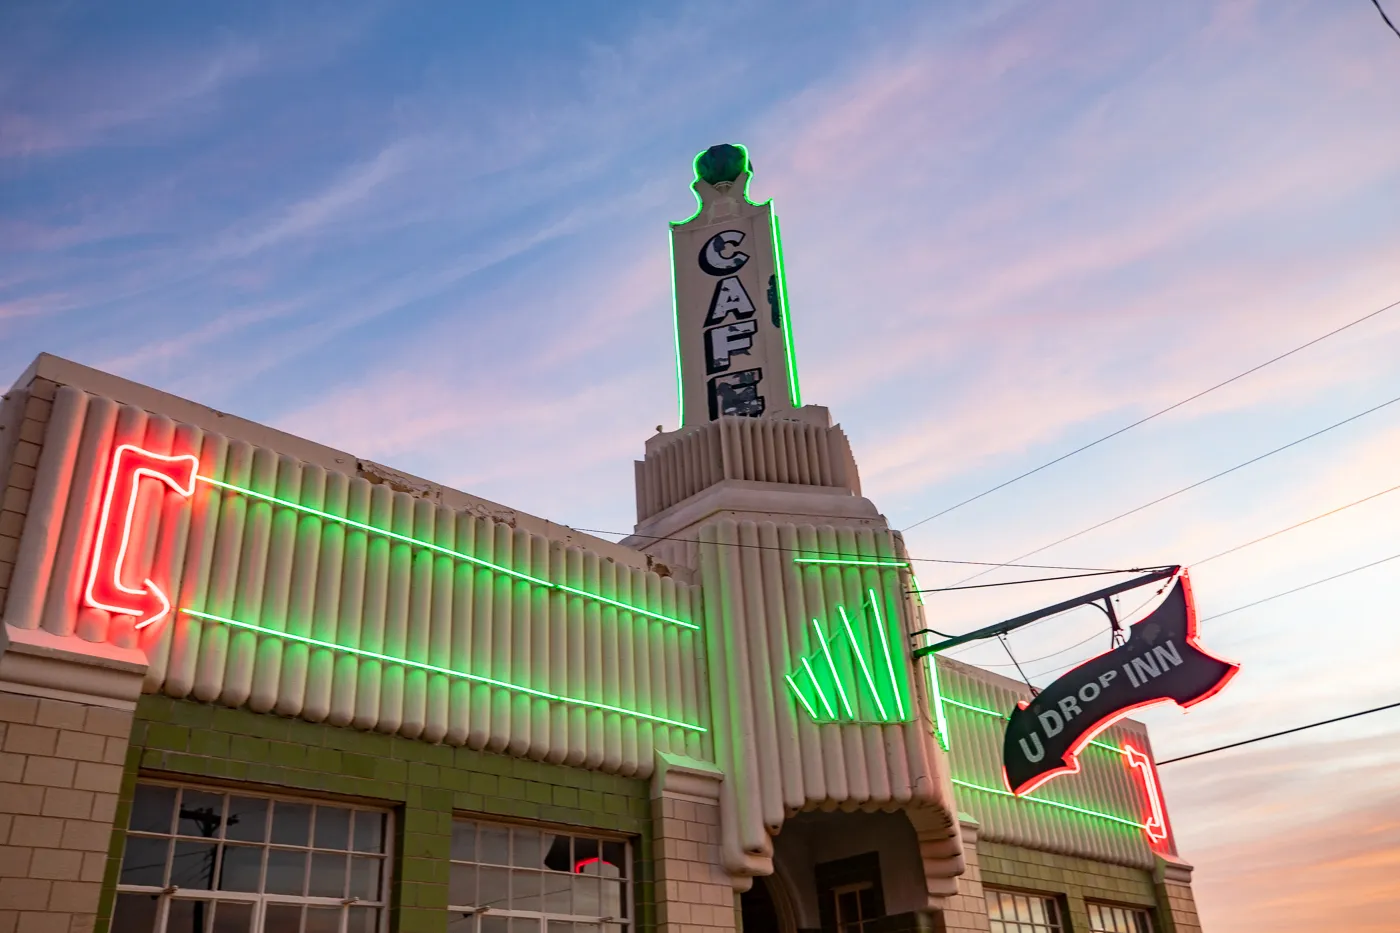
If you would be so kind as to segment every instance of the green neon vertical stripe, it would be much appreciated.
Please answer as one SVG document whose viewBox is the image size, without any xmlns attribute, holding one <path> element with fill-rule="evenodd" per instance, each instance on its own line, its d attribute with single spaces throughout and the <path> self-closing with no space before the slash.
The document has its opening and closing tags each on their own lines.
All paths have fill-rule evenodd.
<svg viewBox="0 0 1400 933">
<path fill-rule="evenodd" d="M 779 221 L 771 199 L 768 203 L 770 215 L 778 299 L 782 315 L 782 329 L 787 361 L 791 400 L 794 408 L 800 408 L 802 404 L 793 341 L 792 328 Z"/>
<path fill-rule="evenodd" d="M 950 750 L 950 739 L 943 697 L 936 667 L 936 655 L 930 655 L 926 657 L 927 663 L 927 674 L 936 726 L 940 743 L 945 751 Z"/>
<path fill-rule="evenodd" d="M 803 694 L 794 680 L 789 674 L 784 674 L 784 678 L 802 705 L 807 711 L 813 720 L 817 720 L 818 716 L 814 708 Z"/>
<path fill-rule="evenodd" d="M 684 388 L 683 380 L 680 313 L 678 299 L 677 272 L 675 262 L 675 232 L 671 229 L 669 239 L 671 270 L 671 285 L 673 305 L 673 322 L 675 341 L 676 376 L 678 411 L 678 429 L 684 427 L 685 411 Z"/>
<path fill-rule="evenodd" d="M 818 635 L 818 639 L 833 677 L 836 689 L 849 719 L 856 720 L 855 714 L 837 671 L 827 642 L 827 638 L 818 620 L 814 618 L 812 621 Z"/>
<path fill-rule="evenodd" d="M 868 589 L 876 622 L 876 630 L 879 635 L 884 657 L 889 675 L 898 715 L 898 721 L 902 721 L 907 717 L 902 700 L 900 685 L 893 663 L 887 635 L 881 614 L 878 607 L 878 600 L 874 588 Z"/>
<path fill-rule="evenodd" d="M 876 688 L 872 674 L 857 640 L 844 607 L 838 605 L 838 612 L 842 620 L 852 646 L 852 650 L 856 657 L 882 720 L 889 721 L 889 716 Z"/>
<path fill-rule="evenodd" d="M 811 666 L 807 658 L 803 658 L 801 662 L 813 684 L 816 693 L 820 701 L 827 712 L 830 719 L 837 719 L 836 714 L 825 693 L 820 686 L 814 671 Z M 813 719 L 817 718 L 814 713 Z"/>
</svg>

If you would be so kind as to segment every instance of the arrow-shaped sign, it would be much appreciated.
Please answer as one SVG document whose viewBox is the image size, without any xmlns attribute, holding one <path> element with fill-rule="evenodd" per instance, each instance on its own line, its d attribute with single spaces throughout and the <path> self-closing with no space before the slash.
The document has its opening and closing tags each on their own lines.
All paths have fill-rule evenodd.
<svg viewBox="0 0 1400 933">
<path fill-rule="evenodd" d="M 89 576 L 84 598 L 87 605 L 113 613 L 137 618 L 136 630 L 143 629 L 165 618 L 170 612 L 171 604 L 163 589 L 147 577 L 139 589 L 128 586 L 124 581 L 127 560 L 136 531 L 134 527 L 140 484 L 143 478 L 157 479 L 186 498 L 193 494 L 199 460 L 193 455 L 169 456 L 152 453 L 131 445 L 121 445 L 114 453 L 95 536 Z"/>
<path fill-rule="evenodd" d="M 1131 711 L 1162 702 L 1174 702 L 1185 709 L 1208 698 L 1221 690 L 1237 671 L 1239 666 L 1206 653 L 1196 644 L 1196 620 L 1188 576 L 1183 570 L 1162 604 L 1148 616 L 1131 627 L 1128 642 L 1064 674 L 1028 702 L 1022 701 L 1010 716 L 1004 740 L 1003 759 L 1008 788 L 1016 795 L 1027 793 L 1058 774 L 1079 771 L 1077 756 L 1090 740 Z"/>
</svg>

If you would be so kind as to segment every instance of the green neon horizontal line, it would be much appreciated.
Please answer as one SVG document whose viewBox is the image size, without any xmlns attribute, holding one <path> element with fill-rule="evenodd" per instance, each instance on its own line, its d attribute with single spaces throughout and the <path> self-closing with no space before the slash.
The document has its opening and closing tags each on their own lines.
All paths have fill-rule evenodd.
<svg viewBox="0 0 1400 933">
<path fill-rule="evenodd" d="M 856 558 L 813 558 L 795 557 L 793 563 L 804 564 L 820 564 L 904 568 L 908 568 L 908 562 L 895 560 Z"/>
<path fill-rule="evenodd" d="M 564 696 L 487 677 L 375 652 L 337 644 L 292 633 L 272 629 L 259 625 L 189 609 L 181 609 L 183 613 L 199 619 L 220 623 L 287 640 L 426 671 L 464 679 L 549 700 L 613 712 L 702 733 L 709 731 L 701 726 L 599 702 Z"/>
<path fill-rule="evenodd" d="M 701 629 L 698 624 L 672 617 L 563 584 L 557 583 L 500 565 L 474 556 L 406 535 L 377 527 L 215 479 L 199 476 L 199 481 L 311 515 L 422 548 L 544 588 L 568 593 L 617 607 L 636 614 L 695 630 Z"/>
<path fill-rule="evenodd" d="M 946 704 L 956 706 L 976 712 L 996 717 L 1004 721 L 1008 721 L 1010 717 L 1005 714 L 995 711 L 956 700 L 945 696 L 943 699 Z M 1087 744 L 1108 750 L 1120 755 L 1125 754 L 1122 749 L 1116 746 L 1096 740 L 1092 740 Z"/>
<path fill-rule="evenodd" d="M 1016 797 L 1007 790 L 989 787 L 954 778 L 953 784 L 1002 796 L 1012 797 L 1019 800 L 1035 802 L 1044 805 L 1063 809 L 1106 820 L 1115 822 L 1141 830 L 1147 829 L 1143 824 L 1121 817 L 1069 804 L 1028 795 Z"/>
</svg>

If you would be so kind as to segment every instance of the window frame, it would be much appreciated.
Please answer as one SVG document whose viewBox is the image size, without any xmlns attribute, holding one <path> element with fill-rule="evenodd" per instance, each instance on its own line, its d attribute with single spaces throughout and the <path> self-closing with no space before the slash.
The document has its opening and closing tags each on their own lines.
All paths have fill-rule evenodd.
<svg viewBox="0 0 1400 933">
<path fill-rule="evenodd" d="M 1098 933 L 1102 928 L 1095 925 L 1095 919 L 1094 912 L 1095 908 L 1102 910 L 1121 911 L 1127 914 L 1130 920 L 1135 916 L 1141 918 L 1145 923 L 1145 930 L 1140 927 L 1132 933 L 1156 933 L 1157 928 L 1155 922 L 1153 909 L 1139 904 L 1130 904 L 1113 902 L 1094 899 L 1086 899 L 1085 903 L 1089 924 L 1089 933 Z"/>
<path fill-rule="evenodd" d="M 457 823 L 510 831 L 523 830 L 594 841 L 600 844 L 611 843 L 624 845 L 624 874 L 618 879 L 604 879 L 621 883 L 621 905 L 624 916 L 607 919 L 597 916 L 557 913 L 541 909 L 537 911 L 517 910 L 508 906 L 500 908 L 456 905 L 451 902 L 453 868 L 458 865 L 466 865 L 478 870 L 484 867 L 542 875 L 570 876 L 574 874 L 514 864 L 514 835 L 510 837 L 507 865 L 481 861 L 470 861 L 448 857 L 448 912 L 449 933 L 463 933 L 462 928 L 453 929 L 453 924 L 461 920 L 473 921 L 468 929 L 473 933 L 479 931 L 481 918 L 493 916 L 518 920 L 536 920 L 541 933 L 546 933 L 552 922 L 596 925 L 601 930 L 619 930 L 623 933 L 636 933 L 638 921 L 636 897 L 637 871 L 635 838 L 626 834 L 590 827 L 511 819 L 473 813 L 455 812 L 453 816 L 454 831 Z"/>
<path fill-rule="evenodd" d="M 169 787 L 177 792 L 169 829 L 163 832 L 130 829 L 135 800 L 133 791 L 132 810 L 122 831 L 122 852 L 114 888 L 113 923 L 120 895 L 147 895 L 158 898 L 152 933 L 168 933 L 169 910 L 173 901 L 252 903 L 253 913 L 247 933 L 263 933 L 267 906 L 279 904 L 340 910 L 336 933 L 349 933 L 350 907 L 374 908 L 378 917 L 372 933 L 385 933 L 389 930 L 395 847 L 396 815 L 393 808 L 331 797 L 270 791 L 233 784 L 180 780 L 175 778 L 138 776 L 136 786 Z M 379 861 L 378 898 L 371 901 L 352 896 L 291 895 L 265 892 L 270 851 L 299 851 L 307 854 L 303 885 L 309 881 L 313 853 L 343 851 L 315 847 L 314 822 L 308 825 L 308 838 L 305 846 L 272 842 L 272 824 L 277 802 L 341 808 L 348 811 L 374 813 L 383 817 L 380 852 L 355 851 L 353 834 L 343 852 L 348 860 L 356 855 L 373 857 Z M 131 884 L 120 881 L 128 843 L 131 838 L 166 840 L 168 848 L 161 875 L 165 879 L 174 869 L 174 846 L 181 841 L 216 844 L 217 861 L 212 872 L 217 878 L 228 847 L 259 849 L 258 891 L 229 891 L 212 888 Z M 262 799 L 275 805 L 269 808 L 261 843 L 227 839 L 228 812 L 226 804 L 221 816 L 219 836 L 201 837 L 180 833 L 179 802 L 186 790 L 223 796 Z"/>
<path fill-rule="evenodd" d="M 1068 911 L 1062 893 L 1011 888 L 984 884 L 983 889 L 983 900 L 988 914 L 989 926 L 994 924 L 999 925 L 1008 933 L 1071 933 Z M 991 917 L 991 906 L 987 899 L 990 894 L 1007 895 L 1011 897 L 1038 900 L 1046 903 L 1049 907 L 1047 914 L 1049 922 L 1044 924 L 1016 919 L 1000 919 Z"/>
</svg>

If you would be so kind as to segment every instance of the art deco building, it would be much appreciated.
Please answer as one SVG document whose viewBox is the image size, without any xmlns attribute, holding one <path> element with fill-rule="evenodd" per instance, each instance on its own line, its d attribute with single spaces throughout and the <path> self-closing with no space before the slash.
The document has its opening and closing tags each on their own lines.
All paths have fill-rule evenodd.
<svg viewBox="0 0 1400 933">
<path fill-rule="evenodd" d="M 636 467 L 637 525 L 631 539 L 612 542 L 64 360 L 41 355 L 0 404 L 0 730 L 0 930 L 30 933 L 576 933 L 947 930 L 998 933 L 1198 931 L 1186 865 L 1177 856 L 1143 726 L 1120 720 L 1080 754 L 1080 770 L 1016 797 L 1001 777 L 1002 722 L 1027 688 L 964 663 L 910 657 L 925 623 L 902 540 L 862 490 L 849 441 L 825 409 L 800 399 L 778 225 L 771 204 L 749 201 L 747 153 L 718 146 L 697 159 L 697 214 L 672 228 L 681 427 L 650 438 Z"/>
</svg>

